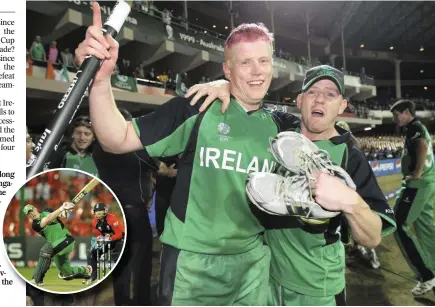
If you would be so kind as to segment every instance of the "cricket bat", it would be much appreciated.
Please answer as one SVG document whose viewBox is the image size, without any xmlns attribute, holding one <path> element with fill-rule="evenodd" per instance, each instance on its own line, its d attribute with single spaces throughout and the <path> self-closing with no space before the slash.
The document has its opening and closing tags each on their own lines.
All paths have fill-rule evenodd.
<svg viewBox="0 0 435 307">
<path fill-rule="evenodd" d="M 95 186 L 99 184 L 99 183 L 98 179 L 95 178 L 90 181 L 90 182 L 86 184 L 80 192 L 73 198 L 71 202 L 75 204 L 76 204 L 86 196 Z"/>
</svg>

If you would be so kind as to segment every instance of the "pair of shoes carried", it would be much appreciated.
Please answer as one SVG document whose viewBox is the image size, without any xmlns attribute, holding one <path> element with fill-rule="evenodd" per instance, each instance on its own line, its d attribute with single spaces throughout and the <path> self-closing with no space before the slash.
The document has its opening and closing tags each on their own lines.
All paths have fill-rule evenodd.
<svg viewBox="0 0 435 307">
<path fill-rule="evenodd" d="M 326 222 L 331 218 L 337 216 L 341 212 L 334 212 L 325 209 L 315 202 L 310 185 L 316 180 L 313 174 L 314 170 L 322 171 L 339 178 L 351 188 L 356 189 L 355 185 L 349 175 L 340 167 L 333 164 L 330 159 L 329 154 L 325 151 L 320 149 L 302 134 L 294 132 L 282 132 L 271 142 L 271 151 L 274 157 L 282 167 L 280 171 L 282 175 L 262 172 L 255 172 L 250 174 L 248 183 L 246 188 L 248 196 L 252 203 L 262 210 L 270 214 L 277 215 L 297 216 L 306 222 L 316 224 L 321 224 Z"/>
</svg>

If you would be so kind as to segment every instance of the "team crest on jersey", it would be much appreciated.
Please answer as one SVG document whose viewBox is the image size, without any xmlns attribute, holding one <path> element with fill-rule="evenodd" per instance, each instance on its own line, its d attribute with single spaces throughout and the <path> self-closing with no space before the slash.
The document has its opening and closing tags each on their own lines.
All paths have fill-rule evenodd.
<svg viewBox="0 0 435 307">
<path fill-rule="evenodd" d="M 230 131 L 231 129 L 229 125 L 223 122 L 222 121 L 219 125 L 218 123 L 217 129 L 220 134 L 227 135 Z"/>
</svg>

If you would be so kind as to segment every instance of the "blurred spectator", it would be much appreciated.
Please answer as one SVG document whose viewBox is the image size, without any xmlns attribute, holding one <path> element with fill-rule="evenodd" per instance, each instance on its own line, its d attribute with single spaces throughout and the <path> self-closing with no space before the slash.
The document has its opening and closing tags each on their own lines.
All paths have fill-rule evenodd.
<svg viewBox="0 0 435 307">
<path fill-rule="evenodd" d="M 189 84 L 187 76 L 187 73 L 178 73 L 176 79 L 176 94 L 179 96 L 183 96 L 186 94 L 188 87 L 189 89 Z"/>
<path fill-rule="evenodd" d="M 146 78 L 150 80 L 155 81 L 157 80 L 157 74 L 155 70 L 155 68 L 151 68 L 151 69 L 149 73 L 147 73 Z"/>
<path fill-rule="evenodd" d="M 38 35 L 37 35 L 34 40 L 31 46 L 30 50 L 31 58 L 34 60 L 42 61 L 46 61 L 46 54 L 44 48 L 44 47 L 41 42 L 41 37 Z"/>
<path fill-rule="evenodd" d="M 204 76 L 202 76 L 200 81 L 197 83 L 202 84 L 208 82 L 206 81 L 206 77 Z"/>
<path fill-rule="evenodd" d="M 48 184 L 46 176 L 40 175 L 40 179 L 35 188 L 35 201 L 41 205 L 41 206 L 45 206 L 45 204 L 51 197 L 50 185 Z"/>
<path fill-rule="evenodd" d="M 119 69 L 119 75 L 129 76 L 133 76 L 133 69 L 130 64 L 130 60 L 124 58 L 120 60 L 118 65 Z"/>
<path fill-rule="evenodd" d="M 53 40 L 49 48 L 49 54 L 48 58 L 51 63 L 56 64 L 58 61 L 58 55 L 57 42 Z"/>
<path fill-rule="evenodd" d="M 32 152 L 35 145 L 28 131 L 27 125 L 26 128 L 26 162 L 30 162 L 28 161 L 34 156 Z"/>
<path fill-rule="evenodd" d="M 62 63 L 66 65 L 67 67 L 71 67 L 76 68 L 76 65 L 73 54 L 71 53 L 69 48 L 65 48 L 62 52 L 61 50 L 60 56 Z"/>
<path fill-rule="evenodd" d="M 148 1 L 137 0 L 133 2 L 135 2 L 135 7 L 140 10 L 146 13 L 148 13 L 149 8 L 148 3 Z"/>
<path fill-rule="evenodd" d="M 155 14 L 155 12 L 158 12 L 158 8 L 155 6 L 153 1 L 147 1 L 148 9 L 148 14 L 152 16 L 156 15 Z"/>
<path fill-rule="evenodd" d="M 130 60 L 127 59 L 126 62 L 126 68 L 125 66 L 126 71 L 126 75 L 129 76 L 133 76 L 134 74 L 134 69 L 132 65 L 131 64 Z"/>
<path fill-rule="evenodd" d="M 165 8 L 162 13 L 162 19 L 163 23 L 167 26 L 165 26 L 167 34 L 167 38 L 171 40 L 173 40 L 173 30 L 171 24 L 172 17 L 173 17 L 171 12 L 167 9 Z"/>
<path fill-rule="evenodd" d="M 144 65 L 142 62 L 136 69 L 136 78 L 140 78 L 143 79 L 145 78 L 145 74 Z"/>
<path fill-rule="evenodd" d="M 174 75 L 174 74 L 171 69 L 168 69 L 167 72 L 168 77 L 168 81 L 167 88 L 172 89 L 174 89 L 175 91 L 176 86 L 175 79 L 176 79 Z"/>
<path fill-rule="evenodd" d="M 112 73 L 112 75 L 119 75 L 119 68 L 118 63 L 116 63 L 114 69 Z"/>
<path fill-rule="evenodd" d="M 169 78 L 166 72 L 161 73 L 160 75 L 158 75 L 157 79 L 164 84 L 164 86 L 165 88 L 167 83 L 169 79 Z"/>
<path fill-rule="evenodd" d="M 182 16 L 178 16 L 177 19 L 178 23 L 182 26 L 187 30 L 188 30 L 189 26 L 188 21 Z"/>
</svg>

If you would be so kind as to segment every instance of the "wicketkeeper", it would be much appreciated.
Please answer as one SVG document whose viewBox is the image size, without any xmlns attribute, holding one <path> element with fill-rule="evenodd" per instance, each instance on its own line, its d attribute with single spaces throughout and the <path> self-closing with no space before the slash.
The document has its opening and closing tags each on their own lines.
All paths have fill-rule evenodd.
<svg viewBox="0 0 435 307">
<path fill-rule="evenodd" d="M 89 284 L 97 279 L 97 265 L 98 259 L 97 254 L 99 257 L 103 256 L 103 252 L 108 253 L 113 249 L 118 256 L 121 252 L 125 232 L 124 225 L 120 219 L 114 214 L 108 212 L 107 206 L 103 203 L 98 203 L 94 205 L 93 211 L 95 218 L 92 223 L 92 229 L 96 230 L 97 238 L 92 238 L 91 247 L 88 252 L 88 265 L 92 267 L 92 274 L 85 282 Z M 101 236 L 106 238 L 106 240 L 102 240 Z M 98 244 L 98 241 L 102 241 L 102 244 Z M 104 243 L 104 249 L 102 248 Z M 104 257 L 108 257 L 105 254 Z"/>
</svg>

